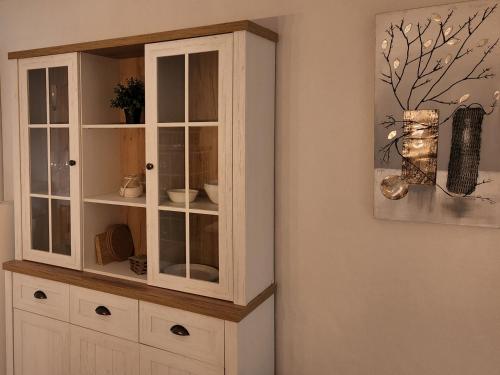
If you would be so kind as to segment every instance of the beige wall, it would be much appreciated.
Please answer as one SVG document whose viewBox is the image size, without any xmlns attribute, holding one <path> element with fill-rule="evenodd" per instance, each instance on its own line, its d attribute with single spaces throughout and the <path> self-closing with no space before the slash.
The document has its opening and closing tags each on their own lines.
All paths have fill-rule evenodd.
<svg viewBox="0 0 500 375">
<path fill-rule="evenodd" d="M 279 288 L 277 299 L 277 374 L 401 375 L 500 374 L 500 233 L 496 230 L 378 221 L 372 218 L 372 154 L 374 19 L 374 13 L 434 4 L 441 1 L 423 0 L 338 1 L 202 0 L 153 1 L 119 0 L 54 1 L 0 0 L 0 72 L 2 83 L 6 197 L 12 197 L 12 136 L 16 123 L 15 63 L 6 63 L 6 51 L 141 33 L 241 19 L 278 18 L 267 22 L 275 26 L 282 37 L 278 50 L 277 151 L 277 238 L 276 265 Z"/>
</svg>

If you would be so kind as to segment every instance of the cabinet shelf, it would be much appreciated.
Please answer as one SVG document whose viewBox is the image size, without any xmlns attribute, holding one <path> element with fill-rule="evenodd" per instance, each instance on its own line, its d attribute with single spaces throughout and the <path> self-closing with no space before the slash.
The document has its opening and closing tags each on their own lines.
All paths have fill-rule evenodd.
<svg viewBox="0 0 500 375">
<path fill-rule="evenodd" d="M 110 108 L 110 100 L 116 96 L 114 90 L 118 82 L 123 83 L 131 77 L 137 78 L 144 81 L 144 57 L 140 56 L 131 58 L 112 58 L 99 56 L 87 53 L 80 53 L 81 121 L 84 127 L 88 125 L 93 126 L 97 125 L 101 127 L 106 124 L 113 126 L 120 125 L 125 126 L 125 117 L 123 111 L 117 108 Z"/>
<path fill-rule="evenodd" d="M 42 129 L 46 128 L 57 129 L 61 129 L 68 128 L 71 126 L 68 124 L 28 124 L 28 128 L 33 129 Z"/>
<path fill-rule="evenodd" d="M 125 198 L 120 196 L 118 192 L 112 192 L 110 193 L 97 195 L 85 198 L 84 197 L 84 202 L 91 203 L 95 203 L 115 205 L 135 207 L 146 207 L 146 196 L 144 195 L 140 197 L 136 198 Z"/>
<path fill-rule="evenodd" d="M 176 203 L 172 202 L 167 199 L 165 200 L 160 202 L 159 206 L 159 210 L 171 211 L 180 212 L 186 212 L 186 208 L 184 204 L 182 203 Z"/>
<path fill-rule="evenodd" d="M 189 211 L 191 212 L 202 213 L 207 213 L 215 215 L 219 214 L 218 213 L 218 205 L 213 203 L 207 198 L 199 198 L 194 201 L 195 202 L 190 203 L 190 207 Z"/>
<path fill-rule="evenodd" d="M 103 265 L 95 264 L 85 265 L 84 271 L 95 273 L 103 275 L 110 276 L 133 281 L 141 282 L 145 283 L 147 280 L 147 274 L 142 275 L 138 275 L 131 270 L 130 269 L 128 260 L 120 262 L 113 262 Z"/>
<path fill-rule="evenodd" d="M 195 201 L 190 203 L 189 212 L 194 213 L 207 214 L 214 215 L 218 215 L 218 205 L 211 202 L 209 199 L 203 197 L 201 198 L 197 198 Z M 188 211 L 183 203 L 175 203 L 165 198 L 165 199 L 161 201 L 159 206 L 159 210 L 167 211 L 184 212 Z"/>
<path fill-rule="evenodd" d="M 93 124 L 89 125 L 82 125 L 83 130 L 84 129 L 141 129 L 145 128 L 145 124 Z"/>
<path fill-rule="evenodd" d="M 134 245 L 134 250 L 133 255 L 147 255 L 146 226 L 146 209 L 143 207 L 137 207 L 117 204 L 116 201 L 102 200 L 104 201 L 88 202 L 84 204 L 84 221 L 83 225 L 84 231 L 83 268 L 87 271 L 120 278 L 137 281 L 137 280 L 145 282 L 148 276 L 135 274 L 129 267 L 129 261 L 113 262 L 103 265 L 98 264 L 98 260 L 96 254 L 96 236 L 106 231 L 110 226 L 118 224 L 124 224 L 129 227 Z"/>
<path fill-rule="evenodd" d="M 217 121 L 211 121 L 209 122 L 182 122 L 162 123 L 158 123 L 155 125 L 159 128 L 176 128 L 188 126 L 189 127 L 215 127 L 219 126 L 220 123 Z"/>
</svg>

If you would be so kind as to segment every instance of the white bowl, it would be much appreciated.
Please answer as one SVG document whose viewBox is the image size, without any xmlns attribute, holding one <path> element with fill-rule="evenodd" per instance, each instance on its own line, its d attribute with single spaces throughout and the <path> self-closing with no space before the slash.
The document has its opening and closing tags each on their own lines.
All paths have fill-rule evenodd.
<svg viewBox="0 0 500 375">
<path fill-rule="evenodd" d="M 185 203 L 186 199 L 186 189 L 171 189 L 166 191 L 170 200 L 175 203 Z M 190 189 L 189 192 L 189 201 L 190 203 L 194 201 L 195 200 L 198 193 L 198 190 Z"/>
<path fill-rule="evenodd" d="M 216 184 L 204 184 L 204 188 L 209 198 L 213 203 L 218 204 L 218 185 Z"/>
</svg>

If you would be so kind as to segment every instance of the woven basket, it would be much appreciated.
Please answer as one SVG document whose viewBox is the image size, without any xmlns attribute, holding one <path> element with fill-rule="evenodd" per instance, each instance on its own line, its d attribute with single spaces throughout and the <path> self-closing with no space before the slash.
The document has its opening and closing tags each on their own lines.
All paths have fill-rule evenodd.
<svg viewBox="0 0 500 375">
<path fill-rule="evenodd" d="M 147 257 L 144 255 L 139 255 L 137 256 L 132 256 L 128 258 L 130 263 L 130 269 L 135 273 L 139 275 L 146 274 L 147 272 Z"/>
</svg>

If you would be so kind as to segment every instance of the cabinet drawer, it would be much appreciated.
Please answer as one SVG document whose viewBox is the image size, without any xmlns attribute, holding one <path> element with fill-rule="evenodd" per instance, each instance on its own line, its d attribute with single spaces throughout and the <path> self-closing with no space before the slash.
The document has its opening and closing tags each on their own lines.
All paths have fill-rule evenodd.
<svg viewBox="0 0 500 375">
<path fill-rule="evenodd" d="M 219 319 L 214 318 L 141 301 L 140 304 L 140 342 L 152 346 L 195 359 L 221 366 L 224 366 L 224 321 Z"/>
<path fill-rule="evenodd" d="M 224 375 L 224 368 L 208 364 L 164 351 L 143 345 L 140 346 L 140 375 L 174 374 L 205 375 Z"/>
<path fill-rule="evenodd" d="M 78 287 L 70 286 L 70 322 L 74 324 L 112 335 L 120 337 L 134 341 L 138 341 L 138 302 L 137 300 L 105 293 Z"/>
<path fill-rule="evenodd" d="M 18 309 L 27 311 L 64 321 L 69 321 L 69 285 L 62 283 L 20 274 L 13 273 L 13 306 Z"/>
<path fill-rule="evenodd" d="M 137 375 L 139 372 L 139 344 L 126 340 L 73 325 L 71 325 L 71 375 L 90 375 L 94 374 L 119 375 Z"/>
</svg>

